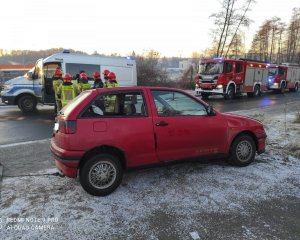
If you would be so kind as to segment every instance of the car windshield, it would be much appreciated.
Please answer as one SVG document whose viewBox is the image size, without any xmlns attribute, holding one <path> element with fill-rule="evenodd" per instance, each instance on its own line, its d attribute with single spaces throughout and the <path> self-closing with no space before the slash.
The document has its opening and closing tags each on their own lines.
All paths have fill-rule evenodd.
<svg viewBox="0 0 300 240">
<path fill-rule="evenodd" d="M 269 76 L 274 76 L 278 74 L 278 68 L 269 68 Z"/>
<path fill-rule="evenodd" d="M 221 62 L 201 62 L 199 65 L 199 74 L 205 74 L 210 75 L 219 74 L 223 72 L 223 63 Z"/>
<path fill-rule="evenodd" d="M 64 107 L 62 109 L 59 113 L 61 115 L 68 115 L 73 109 L 77 107 L 79 103 L 83 101 L 89 94 L 89 91 L 85 91 L 83 92 L 75 98 Z"/>
</svg>

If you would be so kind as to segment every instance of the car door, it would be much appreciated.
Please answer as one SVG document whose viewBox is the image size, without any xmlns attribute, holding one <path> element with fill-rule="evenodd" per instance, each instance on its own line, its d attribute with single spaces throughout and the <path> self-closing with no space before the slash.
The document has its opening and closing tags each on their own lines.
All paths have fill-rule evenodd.
<svg viewBox="0 0 300 240">
<path fill-rule="evenodd" d="M 171 90 L 156 90 L 152 89 L 150 94 L 153 96 L 153 122 L 156 141 L 156 148 L 158 157 L 160 161 L 167 161 L 179 159 L 188 158 L 199 156 L 204 156 L 224 153 L 226 145 L 227 133 L 227 122 L 221 114 L 216 114 L 213 116 L 209 116 L 204 104 L 192 97 L 182 92 Z"/>
<path fill-rule="evenodd" d="M 142 90 L 133 91 L 123 90 L 113 91 L 106 91 L 97 95 L 95 99 L 88 105 L 78 121 L 78 131 L 82 131 L 82 135 L 86 136 L 85 140 L 80 144 L 83 149 L 89 148 L 92 149 L 98 147 L 105 146 L 106 148 L 113 147 L 121 150 L 125 154 L 127 167 L 132 167 L 156 163 L 158 161 L 155 150 L 154 137 L 152 119 L 149 113 L 147 103 Z"/>
</svg>

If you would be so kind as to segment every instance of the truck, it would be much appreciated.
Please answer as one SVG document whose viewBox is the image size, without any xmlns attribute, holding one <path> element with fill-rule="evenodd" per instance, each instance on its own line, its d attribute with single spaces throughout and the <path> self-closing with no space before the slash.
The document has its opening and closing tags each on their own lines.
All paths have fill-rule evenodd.
<svg viewBox="0 0 300 240">
<path fill-rule="evenodd" d="M 300 65 L 292 63 L 283 63 L 279 65 L 274 64 L 270 64 L 267 66 L 269 71 L 269 75 L 267 85 L 267 89 L 279 92 L 284 93 L 286 89 L 289 89 L 289 91 L 298 91 L 300 82 Z"/>
<path fill-rule="evenodd" d="M 196 95 L 201 95 L 203 99 L 207 99 L 210 95 L 223 95 L 225 99 L 233 99 L 237 95 L 245 93 L 250 97 L 255 97 L 260 95 L 262 91 L 267 91 L 268 69 L 266 63 L 258 61 L 245 59 L 233 60 L 235 59 L 213 58 L 214 59 L 200 60 L 199 63 L 199 68 L 196 80 L 195 91 Z"/>
<path fill-rule="evenodd" d="M 119 84 L 123 87 L 136 86 L 137 82 L 136 64 L 135 60 L 128 57 L 110 57 L 94 55 L 71 53 L 67 50 L 62 53 L 58 53 L 37 61 L 34 67 L 27 72 L 24 76 L 17 77 L 5 82 L 2 88 L 1 95 L 2 102 L 8 105 L 18 105 L 18 106 L 22 112 L 31 112 L 35 110 L 38 103 L 40 104 L 54 106 L 55 104 L 55 97 L 52 84 L 54 71 L 59 67 L 60 67 L 64 73 L 70 73 L 72 76 L 72 82 L 75 82 L 80 71 L 85 71 L 89 77 L 89 81 L 92 81 L 93 72 L 102 72 L 106 69 L 115 72 Z"/>
</svg>

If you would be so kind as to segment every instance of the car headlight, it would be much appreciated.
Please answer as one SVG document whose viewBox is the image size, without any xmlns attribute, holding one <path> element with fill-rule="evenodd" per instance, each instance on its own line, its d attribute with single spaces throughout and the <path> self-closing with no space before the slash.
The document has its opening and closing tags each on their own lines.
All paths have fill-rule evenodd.
<svg viewBox="0 0 300 240">
<path fill-rule="evenodd" d="M 224 87 L 222 86 L 224 85 L 220 84 L 215 87 L 218 89 L 222 89 Z"/>
<path fill-rule="evenodd" d="M 274 86 L 278 86 L 278 83 L 273 83 Z"/>
<path fill-rule="evenodd" d="M 11 85 L 4 85 L 3 87 L 3 91 L 6 91 L 12 89 L 13 86 Z"/>
</svg>

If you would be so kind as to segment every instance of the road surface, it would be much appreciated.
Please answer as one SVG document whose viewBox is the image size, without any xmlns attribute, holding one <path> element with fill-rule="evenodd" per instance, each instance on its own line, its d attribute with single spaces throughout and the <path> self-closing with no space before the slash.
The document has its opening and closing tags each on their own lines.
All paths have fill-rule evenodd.
<svg viewBox="0 0 300 240">
<path fill-rule="evenodd" d="M 38 106 L 38 111 L 31 114 L 24 114 L 19 110 L 17 106 L 6 106 L 0 103 L 0 145 L 5 145 L 15 143 L 39 140 L 43 139 L 47 139 L 51 138 L 54 121 L 53 107 L 45 106 Z M 254 98 L 240 97 L 236 99 L 227 101 L 222 98 L 224 97 L 216 96 L 212 97 L 207 100 L 208 103 L 221 112 L 228 112 L 253 109 L 258 108 L 264 108 L 272 106 L 278 106 L 278 108 L 284 108 L 285 105 L 299 103 L 299 110 L 300 108 L 300 92 L 292 93 L 287 92 L 284 94 L 268 93 L 261 96 L 262 97 Z M 189 92 L 193 94 L 193 91 L 187 91 Z"/>
</svg>

